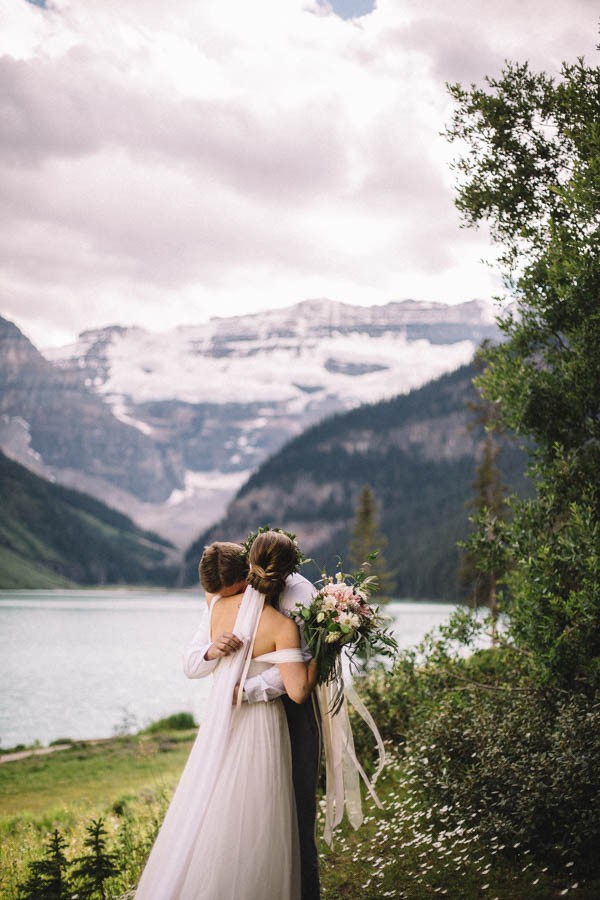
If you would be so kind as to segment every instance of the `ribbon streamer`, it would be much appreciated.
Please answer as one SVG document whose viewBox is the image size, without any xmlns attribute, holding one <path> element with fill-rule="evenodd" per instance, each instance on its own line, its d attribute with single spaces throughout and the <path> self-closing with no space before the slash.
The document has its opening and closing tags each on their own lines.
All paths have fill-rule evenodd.
<svg viewBox="0 0 600 900">
<path fill-rule="evenodd" d="M 361 778 L 378 809 L 383 807 L 373 787 L 385 765 L 386 757 L 382 738 L 373 719 L 352 685 L 341 677 L 334 682 L 317 686 L 316 692 L 320 710 L 322 735 L 326 761 L 326 783 L 324 839 L 331 848 L 333 841 L 333 830 L 341 821 L 345 810 L 352 828 L 356 829 L 363 823 L 362 801 L 360 787 Z M 367 776 L 356 755 L 348 711 L 349 701 L 373 733 L 379 753 L 379 763 L 372 781 Z M 332 702 L 341 689 L 344 694 L 343 702 L 334 716 L 331 712 Z"/>
</svg>

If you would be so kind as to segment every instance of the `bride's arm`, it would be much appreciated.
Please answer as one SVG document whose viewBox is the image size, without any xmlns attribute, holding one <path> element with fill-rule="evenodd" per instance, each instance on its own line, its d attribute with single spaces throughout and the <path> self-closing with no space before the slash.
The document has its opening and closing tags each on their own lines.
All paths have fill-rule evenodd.
<svg viewBox="0 0 600 900">
<path fill-rule="evenodd" d="M 307 700 L 315 686 L 317 674 L 316 662 L 312 659 L 308 662 L 279 663 L 279 669 L 287 694 L 294 702 L 301 704 Z M 297 624 L 292 620 L 283 616 L 276 637 L 276 651 L 294 648 L 300 648 L 300 634 Z"/>
</svg>

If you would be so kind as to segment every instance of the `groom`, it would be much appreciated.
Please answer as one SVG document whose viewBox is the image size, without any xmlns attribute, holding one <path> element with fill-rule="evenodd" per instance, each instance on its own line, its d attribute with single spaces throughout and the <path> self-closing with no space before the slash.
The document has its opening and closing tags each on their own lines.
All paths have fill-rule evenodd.
<svg viewBox="0 0 600 900">
<path fill-rule="evenodd" d="M 282 697 L 289 728 L 292 755 L 292 771 L 300 839 L 302 900 L 319 900 L 320 892 L 317 849 L 315 839 L 316 795 L 320 757 L 320 744 L 316 705 L 312 697 L 304 704 L 296 704 L 287 697 L 278 668 L 273 665 L 262 674 L 246 679 L 243 691 L 243 700 L 250 702 L 267 702 L 278 697 Z M 216 542 L 205 548 L 199 567 L 200 580 L 205 592 L 225 596 L 234 594 L 244 587 L 248 569 L 247 563 L 242 554 L 243 546 L 235 543 Z M 201 630 L 194 638 L 186 655 L 184 668 L 187 677 L 200 678 L 212 672 L 219 658 L 236 651 L 242 645 L 234 635 L 222 636 L 212 644 L 206 630 Z M 290 615 L 297 605 L 309 606 L 316 590 L 307 579 L 297 573 L 287 576 L 285 588 L 279 599 L 280 612 Z M 310 657 L 301 634 L 302 649 L 308 659 Z"/>
</svg>

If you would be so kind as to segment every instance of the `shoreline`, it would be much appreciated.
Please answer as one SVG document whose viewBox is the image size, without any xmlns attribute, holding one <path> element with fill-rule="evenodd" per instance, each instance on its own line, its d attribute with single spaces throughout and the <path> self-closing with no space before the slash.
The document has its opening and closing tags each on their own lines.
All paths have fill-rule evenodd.
<svg viewBox="0 0 600 900">
<path fill-rule="evenodd" d="M 74 740 L 69 739 L 62 742 L 52 743 L 46 746 L 42 746 L 32 745 L 19 750 L 9 748 L 5 751 L 0 751 L 0 765 L 5 763 L 22 760 L 32 756 L 41 756 L 83 745 L 96 745 L 109 742 L 118 737 L 134 736 L 140 732 L 130 735 L 115 735 L 115 737 Z"/>
</svg>

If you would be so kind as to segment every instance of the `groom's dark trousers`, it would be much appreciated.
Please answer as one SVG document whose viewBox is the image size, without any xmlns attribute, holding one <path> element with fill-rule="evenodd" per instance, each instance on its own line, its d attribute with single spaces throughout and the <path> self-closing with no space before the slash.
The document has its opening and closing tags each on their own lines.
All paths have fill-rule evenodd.
<svg viewBox="0 0 600 900">
<path fill-rule="evenodd" d="M 301 892 L 302 900 L 320 900 L 320 891 L 317 848 L 315 839 L 316 797 L 320 758 L 320 747 L 319 728 L 314 709 L 312 697 L 303 704 L 296 704 L 285 695 L 283 699 L 289 728 L 292 757 L 292 771 L 299 830 L 301 861 Z"/>
</svg>

